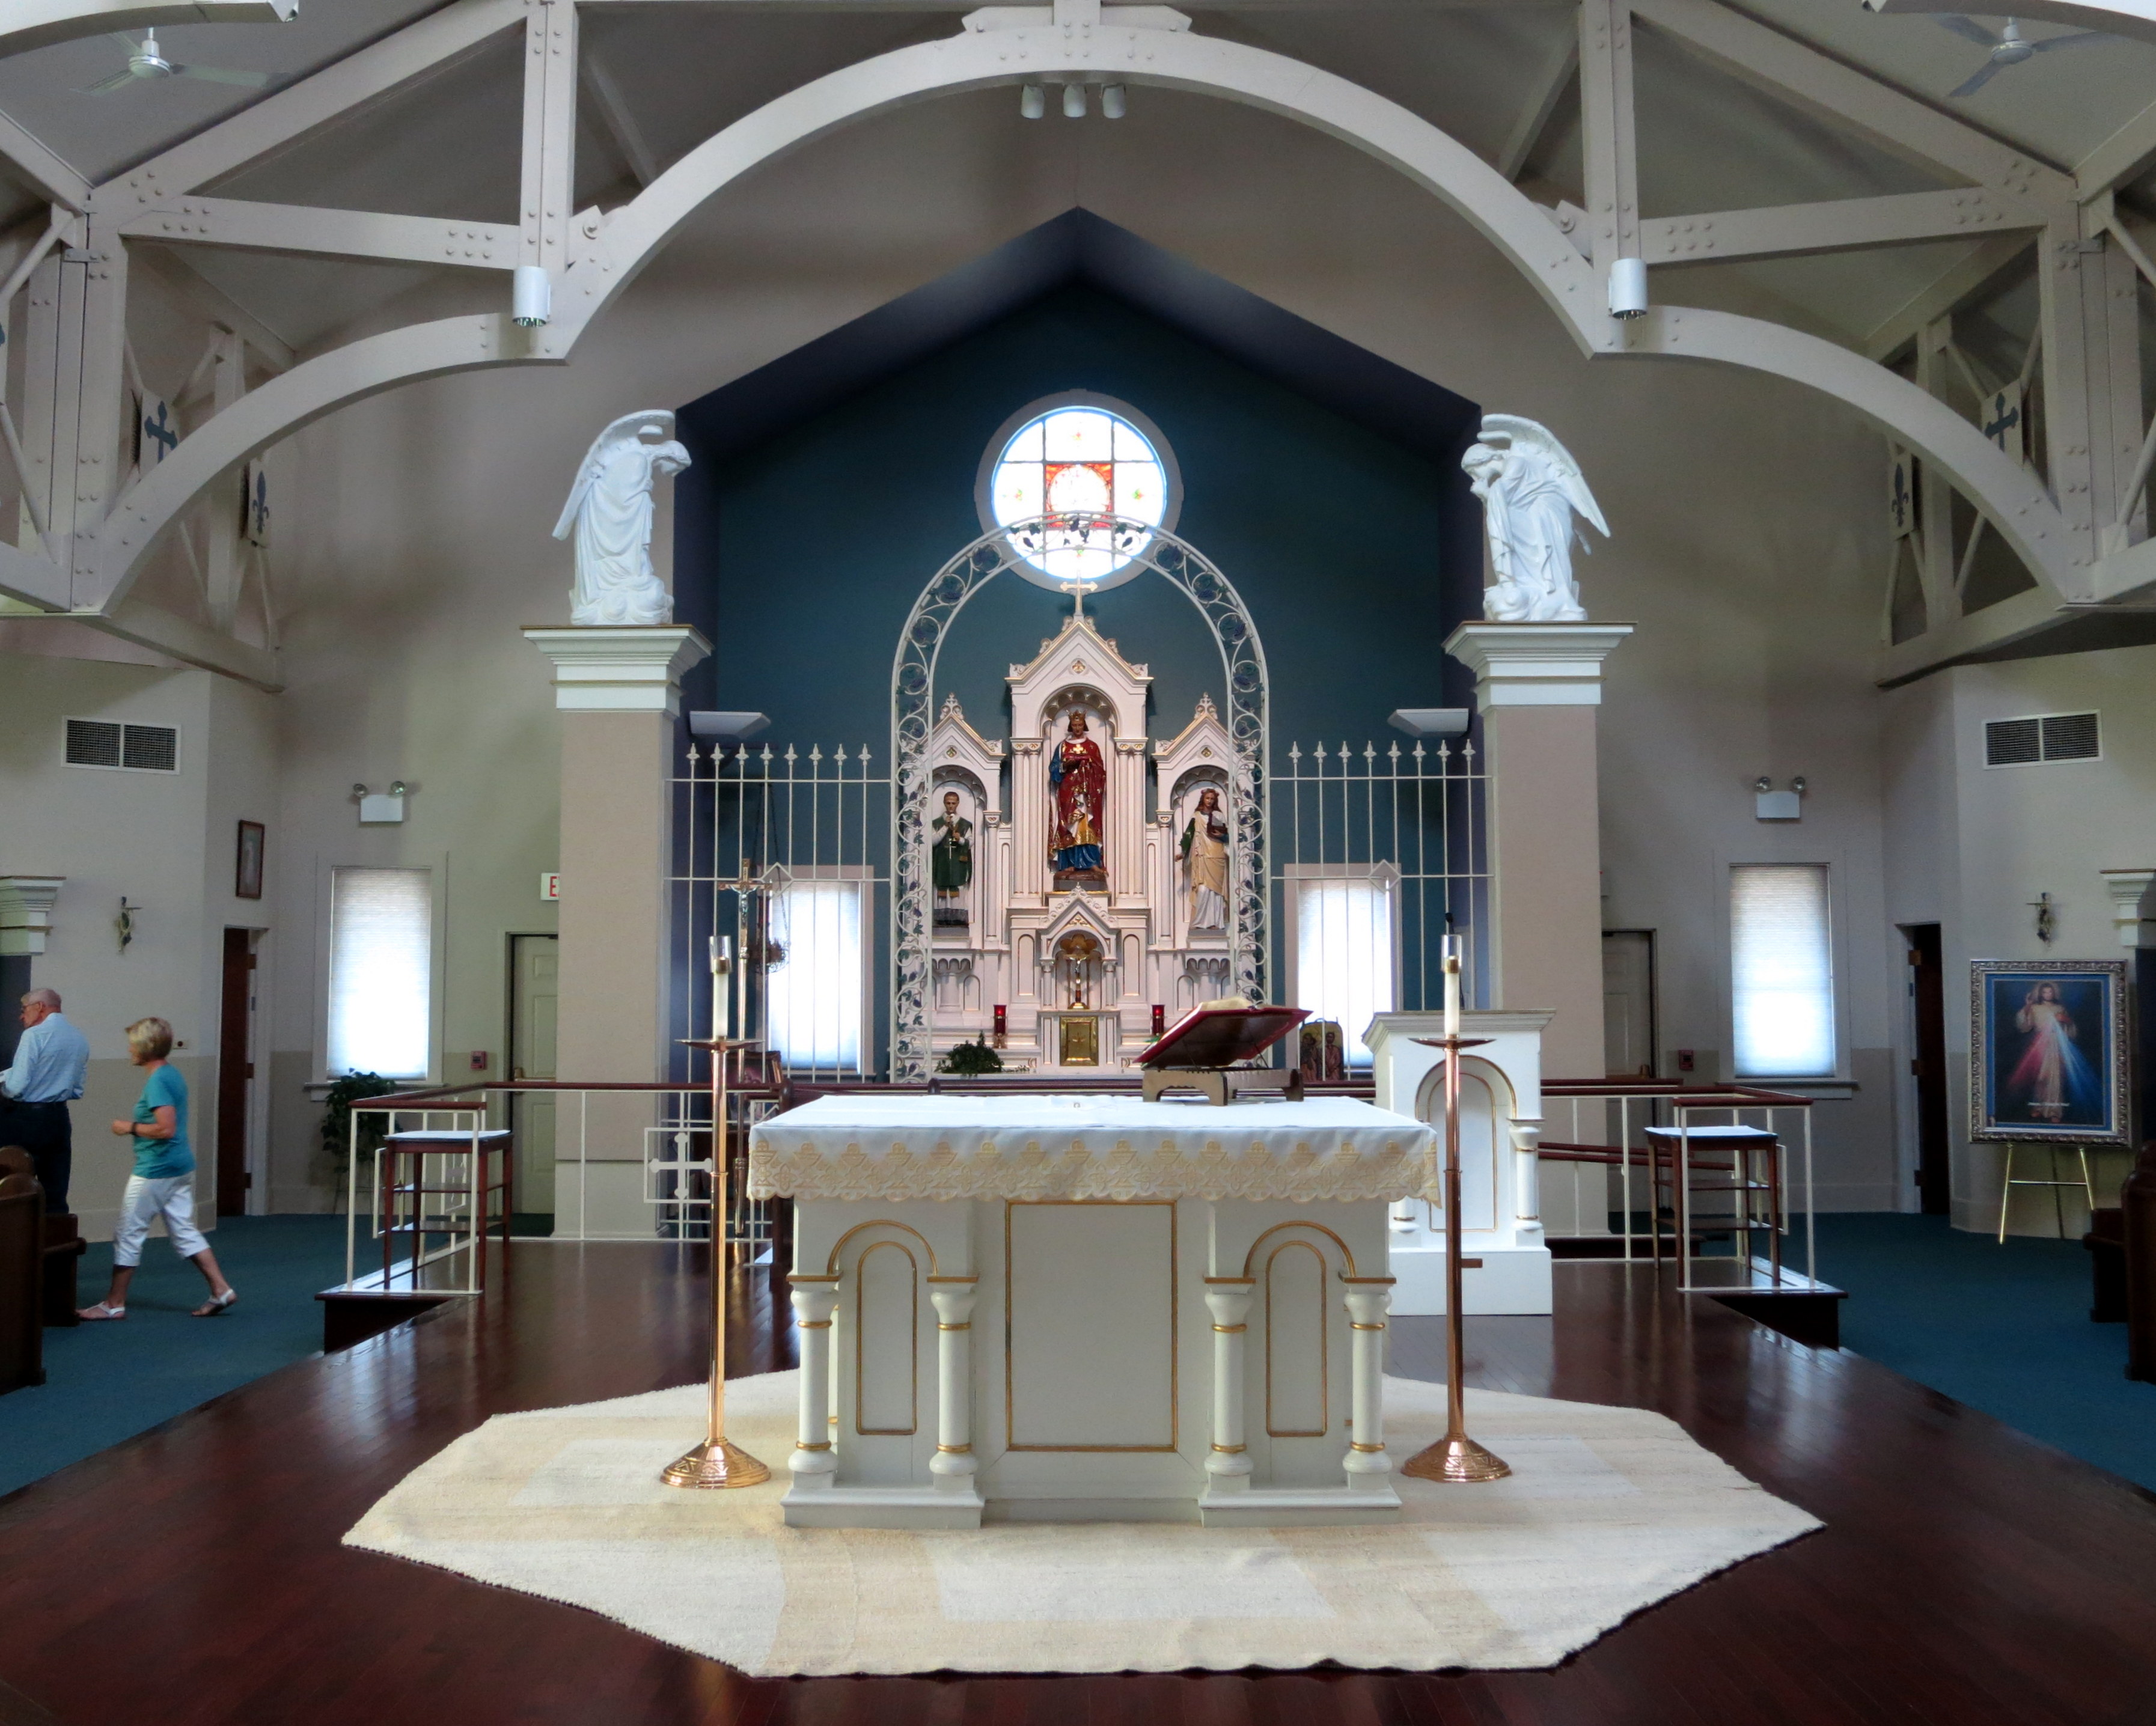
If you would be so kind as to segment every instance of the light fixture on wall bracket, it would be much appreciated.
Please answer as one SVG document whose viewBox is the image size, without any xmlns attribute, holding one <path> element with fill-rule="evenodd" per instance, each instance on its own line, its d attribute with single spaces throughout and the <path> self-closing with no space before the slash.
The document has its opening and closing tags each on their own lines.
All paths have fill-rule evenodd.
<svg viewBox="0 0 2156 1726">
<path fill-rule="evenodd" d="M 515 323 L 522 327 L 536 327 L 546 325 L 551 319 L 551 279 L 545 267 L 536 264 L 520 264 L 513 272 L 512 293 L 512 317 Z"/>
<path fill-rule="evenodd" d="M 769 717 L 761 712 L 692 710 L 689 716 L 691 737 L 706 739 L 714 757 L 729 756 L 741 750 L 750 740 L 768 729 Z"/>
<path fill-rule="evenodd" d="M 1635 257 L 1618 257 L 1612 261 L 1608 279 L 1608 308 L 1611 316 L 1623 320 L 1644 316 L 1649 309 L 1646 265 L 1644 259 Z"/>
<path fill-rule="evenodd" d="M 1763 822 L 1796 822 L 1802 818 L 1802 799 L 1806 789 L 1806 780 L 1801 776 L 1793 777 L 1787 791 L 1776 791 L 1772 778 L 1763 774 L 1754 781 L 1756 819 Z"/>
<path fill-rule="evenodd" d="M 135 915 L 143 908 L 138 904 L 132 904 L 124 895 L 120 898 L 118 914 L 114 922 L 119 951 L 124 955 L 135 937 Z"/>
<path fill-rule="evenodd" d="M 1029 84 L 1022 86 L 1020 110 L 1022 117 L 1027 120 L 1039 120 L 1044 117 L 1046 110 L 1045 89 L 1040 84 Z"/>
<path fill-rule="evenodd" d="M 404 819 L 404 800 L 409 791 L 405 781 L 393 781 L 386 793 L 372 793 L 365 784 L 354 784 L 351 795 L 358 805 L 358 821 L 362 825 L 401 824 Z"/>
</svg>

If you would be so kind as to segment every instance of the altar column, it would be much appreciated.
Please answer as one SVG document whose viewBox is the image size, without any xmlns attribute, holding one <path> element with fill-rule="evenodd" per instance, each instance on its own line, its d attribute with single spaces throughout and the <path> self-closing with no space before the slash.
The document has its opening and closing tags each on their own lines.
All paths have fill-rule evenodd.
<svg viewBox="0 0 2156 1726">
<path fill-rule="evenodd" d="M 1351 1488 L 1369 1484 L 1358 1477 L 1389 1475 L 1392 1466 L 1383 1442 L 1382 1411 L 1384 1334 L 1394 1278 L 1342 1278 L 1348 1285 L 1344 1297 L 1351 1324 L 1350 1448 L 1343 1466 Z"/>
<path fill-rule="evenodd" d="M 937 1314 L 939 1412 L 937 1452 L 929 1466 L 938 1486 L 957 1492 L 969 1492 L 978 1464 L 973 1452 L 970 1428 L 972 1406 L 972 1314 L 977 1295 L 977 1278 L 931 1277 L 930 1298 Z"/>
<path fill-rule="evenodd" d="M 1445 643 L 1445 651 L 1476 672 L 1482 730 L 1491 914 L 1487 936 L 1491 1007 L 1548 1009 L 1554 1014 L 1543 1034 L 1542 1071 L 1560 1078 L 1599 1078 L 1604 1072 L 1597 725 L 1604 659 L 1632 630 L 1630 624 L 1474 622 L 1460 626 Z"/>
<path fill-rule="evenodd" d="M 1246 1490 L 1254 1467 L 1245 1439 L 1245 1373 L 1248 1314 L 1255 1288 L 1253 1278 L 1207 1278 L 1205 1298 L 1214 1323 L 1214 1431 L 1206 1465 L 1209 1493 Z"/>
<path fill-rule="evenodd" d="M 792 1278 L 791 1303 L 794 1309 L 798 1344 L 798 1416 L 797 1443 L 787 1465 L 797 1484 L 828 1487 L 836 1467 L 829 1422 L 830 1360 L 833 1315 L 839 1299 L 838 1277 L 796 1275 Z"/>
<path fill-rule="evenodd" d="M 689 625 L 530 627 L 522 633 L 551 662 L 561 724 L 559 970 L 557 1070 L 567 1082 L 654 1081 L 668 1076 L 665 1011 L 675 758 L 682 673 L 711 653 L 710 643 Z M 562 1232 L 649 1238 L 652 1222 L 642 1195 L 643 1124 L 653 1116 L 647 1099 L 596 1099 L 584 1114 L 589 1164 L 576 1169 L 572 1124 L 565 1119 L 559 1128 L 557 1209 Z"/>
</svg>

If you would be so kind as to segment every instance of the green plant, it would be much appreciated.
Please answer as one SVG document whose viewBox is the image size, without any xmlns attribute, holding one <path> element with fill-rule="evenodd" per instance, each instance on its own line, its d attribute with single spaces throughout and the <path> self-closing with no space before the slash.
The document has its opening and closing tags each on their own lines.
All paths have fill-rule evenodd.
<svg viewBox="0 0 2156 1726">
<path fill-rule="evenodd" d="M 336 1079 L 326 1092 L 320 1139 L 334 1170 L 336 1189 L 341 1197 L 347 1185 L 349 1161 L 354 1150 L 352 1124 L 352 1104 L 365 1099 L 392 1093 L 402 1088 L 398 1082 L 369 1072 L 351 1072 Z M 360 1117 L 357 1150 L 363 1155 L 381 1144 L 387 1116 L 369 1113 Z"/>
<path fill-rule="evenodd" d="M 962 1042 L 952 1048 L 937 1068 L 939 1073 L 961 1076 L 975 1076 L 1003 1072 L 1004 1066 L 1002 1058 L 981 1038 L 971 1042 Z"/>
</svg>

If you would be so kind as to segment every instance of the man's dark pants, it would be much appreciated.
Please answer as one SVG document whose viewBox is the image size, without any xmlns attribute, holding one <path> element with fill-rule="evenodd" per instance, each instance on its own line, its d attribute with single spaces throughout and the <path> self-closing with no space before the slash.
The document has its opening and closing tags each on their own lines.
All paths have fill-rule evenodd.
<svg viewBox="0 0 2156 1726">
<path fill-rule="evenodd" d="M 61 1101 L 28 1103 L 0 1098 L 0 1145 L 15 1144 L 31 1154 L 38 1178 L 45 1191 L 48 1214 L 66 1213 L 71 1170 L 71 1124 L 67 1103 Z"/>
</svg>

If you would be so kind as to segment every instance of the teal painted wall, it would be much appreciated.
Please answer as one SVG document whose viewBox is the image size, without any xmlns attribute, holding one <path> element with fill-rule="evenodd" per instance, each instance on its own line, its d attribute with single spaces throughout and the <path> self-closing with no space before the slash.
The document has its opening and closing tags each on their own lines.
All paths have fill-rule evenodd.
<svg viewBox="0 0 2156 1726">
<path fill-rule="evenodd" d="M 946 560 L 979 534 L 974 488 L 983 449 L 1014 412 L 1040 397 L 1081 388 L 1127 401 L 1156 423 L 1176 453 L 1184 488 L 1178 531 L 1214 560 L 1244 595 L 1262 638 L 1271 677 L 1273 743 L 1389 740 L 1388 712 L 1458 695 L 1440 646 L 1454 622 L 1442 595 L 1480 590 L 1478 525 L 1458 469 L 1364 428 L 1098 288 L 1081 283 L 1060 289 L 745 453 L 699 461 L 675 483 L 676 615 L 702 627 L 716 645 L 713 664 L 690 686 L 693 704 L 768 713 L 773 742 L 870 746 L 887 769 L 890 680 L 896 639 L 918 593 Z M 1201 692 L 1224 694 L 1218 652 L 1188 601 L 1148 573 L 1088 602 L 1104 633 L 1154 673 L 1154 737 L 1180 730 Z M 1004 735 L 1004 674 L 1059 627 L 1070 601 L 1006 574 L 972 602 L 953 627 L 940 661 L 935 701 L 955 691 L 976 727 L 992 738 Z M 682 412 L 682 437 L 694 454 L 711 429 L 695 404 Z"/>
</svg>

